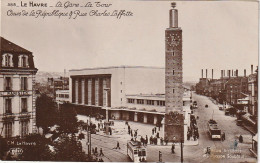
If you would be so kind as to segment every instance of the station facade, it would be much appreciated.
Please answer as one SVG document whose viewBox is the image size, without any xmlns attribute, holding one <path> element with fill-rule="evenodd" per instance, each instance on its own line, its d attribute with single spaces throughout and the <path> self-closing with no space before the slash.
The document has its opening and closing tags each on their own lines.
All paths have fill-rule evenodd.
<svg viewBox="0 0 260 163">
<path fill-rule="evenodd" d="M 89 115 L 106 115 L 106 109 L 108 109 L 108 114 L 110 119 L 119 119 L 154 124 L 161 124 L 165 114 L 165 69 L 156 67 L 130 66 L 120 66 L 118 67 L 110 67 L 92 68 L 73 70 L 69 70 L 70 76 L 70 102 L 74 104 L 77 109 L 78 113 Z M 188 97 L 188 102 L 191 100 Z"/>
</svg>

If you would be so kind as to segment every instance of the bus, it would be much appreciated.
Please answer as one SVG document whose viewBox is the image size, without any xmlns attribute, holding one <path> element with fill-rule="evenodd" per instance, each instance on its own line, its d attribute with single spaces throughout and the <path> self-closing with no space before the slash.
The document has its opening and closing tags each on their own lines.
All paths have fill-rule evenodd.
<svg viewBox="0 0 260 163">
<path fill-rule="evenodd" d="M 145 162 L 146 160 L 146 147 L 142 145 L 142 143 L 138 141 L 128 141 L 127 144 L 127 154 L 133 162 Z"/>
<path fill-rule="evenodd" d="M 221 130 L 219 129 L 216 121 L 212 119 L 211 118 L 208 122 L 208 131 L 211 138 L 212 139 L 221 139 Z"/>
</svg>

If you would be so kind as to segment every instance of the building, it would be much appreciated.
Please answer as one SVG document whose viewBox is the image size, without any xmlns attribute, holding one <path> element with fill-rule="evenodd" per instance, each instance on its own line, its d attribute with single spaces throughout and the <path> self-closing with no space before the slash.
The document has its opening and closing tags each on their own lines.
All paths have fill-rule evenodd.
<svg viewBox="0 0 260 163">
<path fill-rule="evenodd" d="M 130 66 L 121 66 L 117 67 L 107 67 L 91 68 L 72 70 L 69 71 L 70 75 L 70 88 L 69 92 L 70 102 L 75 106 L 77 113 L 94 116 L 102 115 L 102 117 L 106 117 L 106 110 L 108 110 L 108 115 L 109 119 L 125 120 L 153 124 L 160 126 L 164 126 L 165 118 L 166 98 L 164 93 L 165 91 L 165 69 L 156 67 Z M 191 112 L 190 108 L 191 102 L 191 94 L 189 89 L 185 89 L 182 101 L 184 120 L 184 128 L 189 127 L 190 123 L 189 119 Z"/>
<path fill-rule="evenodd" d="M 173 1 L 172 5 L 173 9 L 169 10 L 170 15 L 170 19 L 169 26 L 165 31 L 165 58 L 166 56 L 165 65 L 165 102 L 166 106 L 165 129 L 165 133 L 164 137 L 170 141 L 176 141 L 180 142 L 183 138 L 183 120 L 182 116 L 183 112 L 183 94 L 182 59 L 182 29 L 178 25 L 178 11 L 179 10 L 175 9 L 176 5 Z"/>
<path fill-rule="evenodd" d="M 37 70 L 34 65 L 33 56 L 32 52 L 29 51 L 9 41 L 4 38 L 0 37 L 1 41 L 1 45 L 0 50 L 1 50 L 0 71 L 0 120 L 0 132 L 2 137 L 8 138 L 16 136 L 24 137 L 26 135 L 30 133 L 36 132 L 36 127 L 35 98 L 36 98 L 34 89 L 35 77 Z"/>
<path fill-rule="evenodd" d="M 56 97 L 56 91 L 59 90 L 69 90 L 69 77 L 60 77 L 58 78 L 48 78 L 48 82 L 47 87 L 53 94 L 54 97 Z"/>
<path fill-rule="evenodd" d="M 106 109 L 108 109 L 109 114 L 109 118 L 130 120 L 132 116 L 130 114 L 141 111 L 137 105 L 138 106 L 146 105 L 147 101 L 145 100 L 144 96 L 148 94 L 153 95 L 160 94 L 164 94 L 164 75 L 165 69 L 156 67 L 130 66 L 121 66 L 117 67 L 111 67 L 89 68 L 69 71 L 70 75 L 70 101 L 76 106 L 80 106 L 80 113 L 83 109 L 85 114 L 100 114 L 105 115 Z M 157 111 L 152 111 L 153 115 L 160 115 L 161 110 L 155 110 Z M 131 104 L 136 104 L 134 109 Z M 143 112 L 149 112 L 149 108 L 147 111 L 142 111 Z M 136 121 L 139 120 L 135 117 Z M 131 102 L 131 99 L 135 99 Z"/>
<path fill-rule="evenodd" d="M 56 93 L 56 103 L 58 104 L 62 104 L 68 102 L 70 102 L 69 95 L 69 90 L 57 90 Z"/>
</svg>

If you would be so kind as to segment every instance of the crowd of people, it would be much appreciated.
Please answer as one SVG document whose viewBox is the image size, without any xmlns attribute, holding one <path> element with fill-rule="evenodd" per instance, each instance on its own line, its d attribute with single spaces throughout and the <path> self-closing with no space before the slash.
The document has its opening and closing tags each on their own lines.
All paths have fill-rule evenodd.
<svg viewBox="0 0 260 163">
<path fill-rule="evenodd" d="M 197 126 L 197 122 L 195 116 L 191 115 L 190 120 L 190 127 L 188 127 L 187 134 L 187 140 L 192 140 L 196 141 L 199 137 L 198 127 Z M 197 118 L 198 120 L 198 115 Z"/>
</svg>

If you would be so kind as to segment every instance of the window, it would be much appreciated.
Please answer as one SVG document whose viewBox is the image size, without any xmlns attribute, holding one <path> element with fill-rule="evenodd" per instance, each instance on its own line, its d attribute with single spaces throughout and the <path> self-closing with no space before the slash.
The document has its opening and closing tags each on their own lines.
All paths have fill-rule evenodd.
<svg viewBox="0 0 260 163">
<path fill-rule="evenodd" d="M 173 76 L 174 74 L 174 69 L 173 71 Z"/>
<path fill-rule="evenodd" d="M 157 105 L 161 106 L 165 106 L 165 101 L 157 101 Z"/>
<path fill-rule="evenodd" d="M 22 98 L 21 101 L 21 111 L 23 112 L 27 112 L 27 98 Z"/>
<path fill-rule="evenodd" d="M 137 99 L 137 104 L 144 104 L 144 100 L 142 99 Z"/>
<path fill-rule="evenodd" d="M 26 55 L 20 55 L 19 58 L 19 65 L 17 66 L 22 67 L 28 67 L 29 66 L 28 63 L 28 56 Z"/>
<path fill-rule="evenodd" d="M 154 101 L 152 100 L 147 100 L 147 105 L 154 105 Z"/>
<path fill-rule="evenodd" d="M 5 132 L 5 138 L 9 138 L 12 137 L 12 122 L 8 122 L 4 124 Z"/>
<path fill-rule="evenodd" d="M 23 137 L 27 135 L 28 133 L 28 121 L 21 121 L 21 137 Z"/>
<path fill-rule="evenodd" d="M 2 61 L 2 65 L 5 67 L 13 67 L 13 58 L 12 54 L 4 54 L 3 57 Z"/>
<path fill-rule="evenodd" d="M 173 88 L 173 92 L 174 94 L 174 90 Z"/>
<path fill-rule="evenodd" d="M 5 102 L 5 113 L 7 113 L 11 114 L 12 112 L 12 103 L 11 99 L 6 99 Z"/>
<path fill-rule="evenodd" d="M 21 77 L 21 90 L 27 90 L 28 88 L 28 81 L 27 77 Z"/>
<path fill-rule="evenodd" d="M 122 89 L 121 92 L 122 94 Z"/>
<path fill-rule="evenodd" d="M 11 91 L 12 90 L 12 86 L 11 77 L 6 77 L 5 80 L 5 91 Z"/>
<path fill-rule="evenodd" d="M 135 99 L 128 99 L 128 103 L 134 103 L 135 101 Z"/>
<path fill-rule="evenodd" d="M 176 53 L 172 52 L 172 56 L 176 55 L 174 54 Z"/>
</svg>

